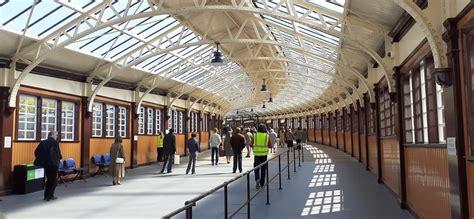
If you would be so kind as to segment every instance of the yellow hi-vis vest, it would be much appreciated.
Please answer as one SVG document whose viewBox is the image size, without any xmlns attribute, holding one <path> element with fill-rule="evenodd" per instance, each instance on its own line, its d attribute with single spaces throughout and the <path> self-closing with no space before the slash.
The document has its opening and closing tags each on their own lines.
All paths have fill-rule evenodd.
<svg viewBox="0 0 474 219">
<path fill-rule="evenodd" d="M 161 136 L 157 136 L 157 142 L 156 142 L 157 144 L 157 148 L 163 148 L 163 138 Z"/>
<path fill-rule="evenodd" d="M 258 133 L 254 134 L 254 146 L 253 148 L 254 156 L 267 156 L 268 154 L 268 147 L 269 135 L 266 133 Z"/>
</svg>

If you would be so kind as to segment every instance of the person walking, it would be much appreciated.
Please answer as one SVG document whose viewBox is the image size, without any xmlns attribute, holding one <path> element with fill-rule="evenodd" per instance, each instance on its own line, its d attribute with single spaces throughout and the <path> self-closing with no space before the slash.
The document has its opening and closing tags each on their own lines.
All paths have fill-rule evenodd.
<svg viewBox="0 0 474 219">
<path fill-rule="evenodd" d="M 287 132 L 285 134 L 285 138 L 287 145 L 288 148 L 291 152 L 293 149 L 293 142 L 295 138 L 295 137 L 291 129 L 292 128 L 288 128 Z"/>
<path fill-rule="evenodd" d="M 232 136 L 231 132 L 233 131 L 230 128 L 225 131 L 225 135 L 223 140 L 224 144 L 223 142 L 224 149 L 224 153 L 226 157 L 227 164 L 230 164 L 231 157 L 233 156 L 232 147 L 231 143 L 230 142 Z"/>
<path fill-rule="evenodd" d="M 58 170 L 59 164 L 62 158 L 61 151 L 57 140 L 58 136 L 58 131 L 50 131 L 48 134 L 48 138 L 40 143 L 35 150 L 35 158 L 34 165 L 43 167 L 45 172 L 45 179 L 46 181 L 44 195 L 44 200 L 47 201 L 54 200 L 58 199 L 54 195 L 57 184 Z"/>
<path fill-rule="evenodd" d="M 157 160 L 159 164 L 163 162 L 163 135 L 161 131 L 158 131 L 157 139 L 156 143 L 157 147 Z"/>
<path fill-rule="evenodd" d="M 286 141 L 285 134 L 286 134 L 285 129 L 283 126 L 282 128 L 280 128 L 278 135 L 279 133 L 279 139 L 280 147 L 284 147 L 285 143 L 286 145 Z"/>
<path fill-rule="evenodd" d="M 172 161 L 174 157 L 174 155 L 176 151 L 176 141 L 173 129 L 169 129 L 169 133 L 165 135 L 163 141 L 164 163 L 162 168 L 161 173 L 164 173 L 165 168 L 167 168 L 167 173 L 171 173 L 172 171 Z"/>
<path fill-rule="evenodd" d="M 191 174 L 195 174 L 195 168 L 197 156 L 200 151 L 199 143 L 198 142 L 196 138 L 197 137 L 196 133 L 193 133 L 192 132 L 190 140 L 189 138 L 187 143 L 188 147 L 189 157 L 188 165 L 186 170 L 186 174 L 188 174 L 191 169 Z M 192 164 L 192 169 L 191 167 Z"/>
<path fill-rule="evenodd" d="M 257 133 L 254 134 L 253 141 L 254 162 L 254 167 L 255 167 L 263 163 L 267 160 L 268 149 L 273 147 L 269 140 L 270 136 L 267 133 L 267 128 L 265 124 L 260 124 L 258 128 Z M 264 186 L 265 182 L 266 172 L 267 168 L 267 164 L 265 164 L 255 170 L 256 189 L 259 189 Z"/>
<path fill-rule="evenodd" d="M 275 129 L 270 129 L 270 134 L 269 132 L 270 140 L 270 141 L 273 147 L 271 148 L 271 152 L 274 153 L 276 153 L 277 143 L 277 133 L 273 130 Z"/>
<path fill-rule="evenodd" d="M 122 139 L 120 136 L 116 136 L 115 141 L 112 145 L 110 149 L 110 155 L 111 159 L 109 169 L 109 173 L 112 177 L 112 184 L 115 185 L 121 185 L 121 180 L 125 175 L 125 157 L 124 148 L 122 144 Z"/>
<path fill-rule="evenodd" d="M 211 147 L 211 159 L 212 165 L 218 165 L 219 155 L 219 146 L 221 145 L 222 141 L 222 140 L 218 133 L 218 129 L 216 128 L 215 128 L 211 130 L 211 135 L 209 141 L 209 143 Z"/>
<path fill-rule="evenodd" d="M 299 150 L 301 149 L 301 145 L 304 133 L 303 132 L 301 127 L 298 127 L 298 128 L 295 133 L 294 135 L 296 142 L 298 151 Z"/>
<path fill-rule="evenodd" d="M 233 155 L 233 173 L 235 173 L 238 167 L 240 173 L 242 173 L 242 151 L 245 147 L 246 146 L 245 141 L 245 136 L 241 134 L 241 130 L 240 128 L 236 128 L 235 132 L 230 139 L 230 143 L 232 147 Z"/>
<path fill-rule="evenodd" d="M 251 156 L 252 148 L 252 142 L 253 134 L 251 132 L 250 128 L 246 128 L 243 134 L 244 134 L 245 138 L 247 153 L 246 157 L 249 158 Z"/>
</svg>

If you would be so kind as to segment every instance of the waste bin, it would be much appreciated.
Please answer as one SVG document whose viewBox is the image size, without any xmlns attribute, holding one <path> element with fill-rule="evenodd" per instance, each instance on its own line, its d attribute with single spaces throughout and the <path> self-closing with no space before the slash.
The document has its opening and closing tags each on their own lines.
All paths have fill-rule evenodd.
<svg viewBox="0 0 474 219">
<path fill-rule="evenodd" d="M 37 191 L 43 190 L 44 186 L 44 169 L 41 167 L 35 166 L 32 164 L 24 164 L 20 165 L 16 165 L 14 168 L 14 193 L 19 194 L 24 194 L 31 193 Z"/>
</svg>

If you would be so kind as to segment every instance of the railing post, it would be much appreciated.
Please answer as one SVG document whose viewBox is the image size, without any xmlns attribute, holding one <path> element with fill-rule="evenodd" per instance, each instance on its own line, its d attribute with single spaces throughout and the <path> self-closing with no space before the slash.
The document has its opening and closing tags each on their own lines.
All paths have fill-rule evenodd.
<svg viewBox="0 0 474 219">
<path fill-rule="evenodd" d="M 247 173 L 247 218 L 250 219 L 250 173 Z"/>
<path fill-rule="evenodd" d="M 267 165 L 268 163 L 266 165 L 266 188 L 267 192 L 266 196 L 267 200 L 266 205 L 270 205 L 269 198 L 269 177 L 270 179 L 269 170 L 269 165 Z"/>
<path fill-rule="evenodd" d="M 289 153 L 290 155 L 290 151 L 288 148 L 287 153 L 287 165 L 288 175 L 288 179 L 291 179 L 290 174 L 290 157 Z"/>
<path fill-rule="evenodd" d="M 188 208 L 186 210 L 186 219 L 192 219 L 192 206 Z M 186 200 L 185 205 L 187 205 L 191 202 L 187 201 Z"/>
<path fill-rule="evenodd" d="M 301 144 L 298 151 L 298 166 L 301 167 L 301 146 L 302 148 Z"/>
<path fill-rule="evenodd" d="M 278 172 L 279 176 L 279 190 L 282 190 L 281 175 L 281 154 L 278 155 L 279 169 L 279 174 Z"/>
<path fill-rule="evenodd" d="M 224 219 L 227 219 L 228 213 L 228 187 L 227 183 L 225 183 L 224 188 Z"/>
<path fill-rule="evenodd" d="M 294 172 L 296 172 L 296 153 L 294 148 L 293 151 L 293 160 L 294 168 Z"/>
<path fill-rule="evenodd" d="M 301 149 L 302 161 L 304 164 L 304 153 L 303 146 Z M 306 142 L 305 145 L 306 147 Z"/>
</svg>

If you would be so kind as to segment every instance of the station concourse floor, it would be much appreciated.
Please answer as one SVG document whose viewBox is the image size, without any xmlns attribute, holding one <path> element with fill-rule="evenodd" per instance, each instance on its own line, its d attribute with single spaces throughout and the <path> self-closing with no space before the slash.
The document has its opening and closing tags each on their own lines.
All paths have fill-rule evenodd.
<svg viewBox="0 0 474 219">
<path fill-rule="evenodd" d="M 210 157 L 210 149 L 199 154 L 195 175 L 185 175 L 187 159 L 181 158 L 181 164 L 173 166 L 173 174 L 160 174 L 161 166 L 154 164 L 129 170 L 121 186 L 111 186 L 111 177 L 97 176 L 87 179 L 87 183 L 78 180 L 66 187 L 60 183 L 56 191 L 57 201 L 44 202 L 42 191 L 24 195 L 12 195 L 1 197 L 0 210 L 7 219 L 28 218 L 158 218 L 183 206 L 185 201 L 193 198 L 238 175 L 232 173 L 232 164 L 226 164 L 225 157 L 220 157 L 219 166 L 211 166 Z M 386 187 L 376 182 L 376 178 L 350 156 L 334 148 L 312 143 L 304 147 L 305 162 L 301 162 L 301 167 L 290 165 L 290 180 L 285 169 L 282 175 L 282 190 L 278 190 L 278 176 L 270 185 L 270 205 L 266 205 L 266 190 L 261 191 L 251 203 L 251 218 L 280 218 L 284 219 L 299 218 L 358 218 L 362 219 L 377 218 L 391 219 L 406 218 L 413 218 L 408 211 L 400 209 L 395 198 Z M 193 218 L 222 218 L 224 213 L 224 196 L 221 190 L 196 203 L 198 204 L 193 209 Z M 246 176 L 229 185 L 229 212 L 233 213 L 246 200 Z M 244 171 L 252 168 L 254 158 L 243 158 Z M 269 166 L 270 175 L 274 176 L 278 168 L 278 162 L 276 158 Z M 247 218 L 245 206 L 234 218 Z M 251 179 L 251 187 L 252 194 L 256 191 L 253 173 Z M 286 165 L 286 153 L 282 158 L 282 168 Z M 179 214 L 174 218 L 185 218 L 184 214 Z"/>
</svg>

